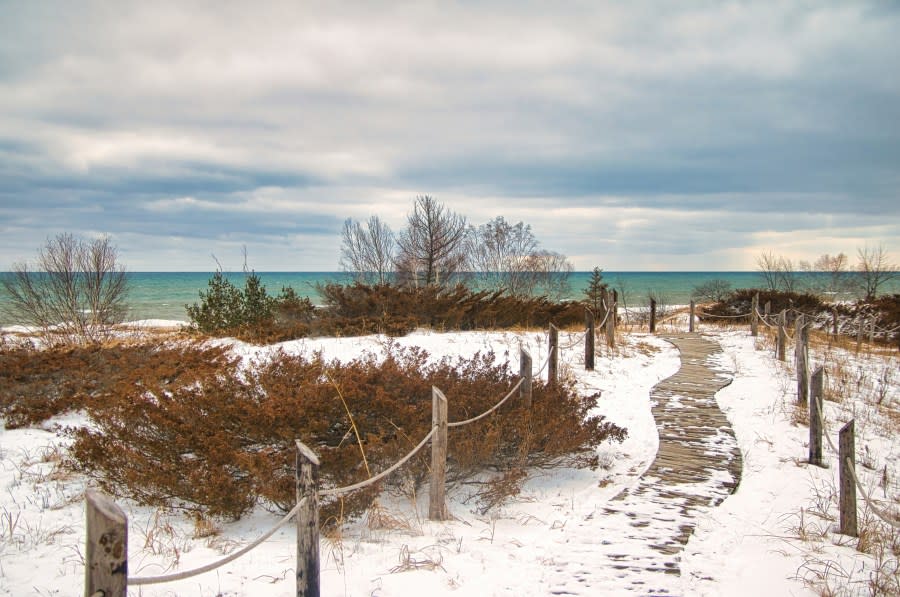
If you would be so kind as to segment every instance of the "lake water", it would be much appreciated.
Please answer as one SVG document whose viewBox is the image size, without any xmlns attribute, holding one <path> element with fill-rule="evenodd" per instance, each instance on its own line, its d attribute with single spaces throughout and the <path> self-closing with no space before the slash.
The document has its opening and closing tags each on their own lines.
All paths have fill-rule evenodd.
<svg viewBox="0 0 900 597">
<path fill-rule="evenodd" d="M 694 287 L 717 278 L 728 282 L 733 289 L 760 287 L 765 284 L 759 272 L 603 272 L 603 281 L 619 291 L 620 302 L 630 307 L 644 306 L 649 302 L 648 297 L 651 293 L 666 304 L 688 304 Z M 156 319 L 187 320 L 185 306 L 199 301 L 199 290 L 205 290 L 213 272 L 129 272 L 130 289 L 127 302 L 130 308 L 128 319 Z M 292 287 L 300 296 L 308 296 L 315 304 L 321 299 L 315 289 L 316 285 L 331 282 L 347 282 L 352 279 L 348 274 L 340 272 L 257 272 L 270 295 L 277 295 L 283 287 Z M 568 299 L 582 299 L 590 277 L 590 272 L 574 272 L 569 280 L 571 288 Z M 0 326 L 14 323 L 2 308 L 6 300 L 5 292 L 0 286 Z M 238 287 L 242 287 L 245 273 L 225 273 Z M 900 280 L 895 279 L 883 292 L 900 292 Z"/>
</svg>

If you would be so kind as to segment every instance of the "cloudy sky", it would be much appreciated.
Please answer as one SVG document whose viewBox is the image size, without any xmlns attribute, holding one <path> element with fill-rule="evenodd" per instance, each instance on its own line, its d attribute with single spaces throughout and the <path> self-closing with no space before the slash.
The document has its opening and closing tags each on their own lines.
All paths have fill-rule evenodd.
<svg viewBox="0 0 900 597">
<path fill-rule="evenodd" d="M 0 0 L 0 269 L 32 257 L 48 236 L 67 231 L 86 236 L 110 234 L 129 270 L 212 270 L 214 253 L 227 269 L 239 269 L 244 244 L 256 270 L 337 270 L 342 221 L 377 214 L 399 231 L 416 194 L 429 194 L 478 225 L 498 215 L 531 224 L 543 247 L 567 254 L 578 270 L 751 270 L 763 250 L 801 260 L 878 244 L 900 259 L 900 5 L 890 2 L 613 2 L 553 3 L 466 1 L 452 3 L 308 2 L 43 2 Z"/>
</svg>

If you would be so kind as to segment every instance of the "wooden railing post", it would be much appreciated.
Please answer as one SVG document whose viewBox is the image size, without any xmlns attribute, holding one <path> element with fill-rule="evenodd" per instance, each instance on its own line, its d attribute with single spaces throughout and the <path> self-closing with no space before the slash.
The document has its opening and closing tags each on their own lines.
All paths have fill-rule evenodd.
<svg viewBox="0 0 900 597">
<path fill-rule="evenodd" d="M 695 301 L 691 299 L 690 303 L 689 322 L 689 333 L 693 333 L 695 330 Z"/>
<path fill-rule="evenodd" d="M 650 300 L 650 312 L 649 333 L 655 333 L 656 329 L 656 301 L 653 297 Z"/>
<path fill-rule="evenodd" d="M 806 405 L 808 401 L 809 391 L 809 365 L 808 342 L 808 334 L 809 326 L 804 323 L 801 317 L 798 317 L 798 323 L 795 332 L 795 358 L 798 393 L 798 403 L 802 405 Z"/>
<path fill-rule="evenodd" d="M 593 371 L 595 367 L 595 319 L 593 314 L 589 309 L 585 309 L 586 330 L 584 351 L 585 371 Z M 610 317 L 608 313 L 607 320 Z"/>
<path fill-rule="evenodd" d="M 771 314 L 771 301 L 767 301 L 765 304 L 764 309 L 764 314 L 767 319 Z"/>
<path fill-rule="evenodd" d="M 776 355 L 778 360 L 784 362 L 786 359 L 786 343 L 787 339 L 785 327 L 786 323 L 786 313 L 783 309 L 779 316 L 779 323 L 777 332 L 776 349 Z"/>
<path fill-rule="evenodd" d="M 832 309 L 832 335 L 837 338 L 838 332 L 838 313 L 836 307 Z"/>
<path fill-rule="evenodd" d="M 549 329 L 549 344 L 548 367 L 548 383 L 552 384 L 558 382 L 558 360 L 559 350 L 558 329 L 551 322 Z"/>
<path fill-rule="evenodd" d="M 840 533 L 854 537 L 858 537 L 856 494 L 856 487 L 849 467 L 855 467 L 855 453 L 854 420 L 850 420 L 839 432 L 839 473 L 840 495 L 839 501 L 840 519 Z"/>
<path fill-rule="evenodd" d="M 857 316 L 857 328 L 856 351 L 857 355 L 860 351 L 862 342 L 864 322 L 863 318 L 861 316 Z"/>
<path fill-rule="evenodd" d="M 751 305 L 750 322 L 751 336 L 756 337 L 758 336 L 758 323 L 759 319 L 758 314 L 758 309 L 759 295 L 757 292 L 752 298 Z"/>
<path fill-rule="evenodd" d="M 614 328 L 618 326 L 619 319 L 618 316 L 618 294 L 617 290 L 613 289 L 612 291 L 613 313 L 613 326 Z"/>
<path fill-rule="evenodd" d="M 432 474 L 429 499 L 429 519 L 440 521 L 447 520 L 448 514 L 445 498 L 446 492 L 446 469 L 448 446 L 448 410 L 447 397 L 437 388 L 433 386 L 432 391 L 433 402 L 432 415 L 434 434 L 431 441 L 432 447 Z"/>
<path fill-rule="evenodd" d="M 127 564 L 128 560 L 127 517 L 121 508 L 110 498 L 104 494 L 88 488 L 85 492 L 86 506 L 86 522 L 87 530 L 85 564 L 85 596 L 103 595 L 105 597 L 125 597 L 127 593 Z"/>
<path fill-rule="evenodd" d="M 520 348 L 520 376 L 523 380 L 519 393 L 521 399 L 526 409 L 530 410 L 532 405 L 532 357 L 524 348 Z"/>
<path fill-rule="evenodd" d="M 296 572 L 296 597 L 319 597 L 320 593 L 319 521 L 318 503 L 319 469 L 320 463 L 315 453 L 300 441 L 296 439 L 296 501 L 306 500 L 296 514 L 297 567 Z"/>
<path fill-rule="evenodd" d="M 616 321 L 615 314 L 617 311 L 617 304 L 613 302 L 612 308 L 612 312 L 608 314 L 605 327 L 606 329 L 606 340 L 608 348 L 614 348 L 616 343 L 615 337 Z"/>
<path fill-rule="evenodd" d="M 823 405 L 824 369 L 820 365 L 811 376 L 810 386 L 809 409 L 809 464 L 819 466 L 823 466 L 822 442 L 822 427 L 821 423 L 823 414 Z"/>
</svg>

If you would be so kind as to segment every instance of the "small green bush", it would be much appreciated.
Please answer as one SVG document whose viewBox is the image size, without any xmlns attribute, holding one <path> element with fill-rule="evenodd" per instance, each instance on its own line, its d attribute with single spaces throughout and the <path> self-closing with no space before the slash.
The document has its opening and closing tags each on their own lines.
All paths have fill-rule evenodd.
<svg viewBox="0 0 900 597">
<path fill-rule="evenodd" d="M 187 314 L 193 326 L 200 331 L 211 334 L 234 332 L 254 328 L 272 320 L 275 308 L 276 300 L 268 295 L 258 276 L 253 272 L 246 276 L 243 290 L 239 289 L 218 270 L 209 281 L 207 292 L 200 291 L 200 304 L 186 305 Z"/>
</svg>

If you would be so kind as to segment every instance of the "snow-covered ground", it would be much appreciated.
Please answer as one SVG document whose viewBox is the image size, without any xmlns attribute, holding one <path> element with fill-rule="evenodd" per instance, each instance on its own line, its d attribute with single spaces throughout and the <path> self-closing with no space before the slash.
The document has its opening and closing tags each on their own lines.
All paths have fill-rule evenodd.
<svg viewBox="0 0 900 597">
<path fill-rule="evenodd" d="M 379 513 L 391 523 L 378 528 L 364 520 L 343 526 L 339 535 L 322 537 L 322 593 L 329 596 L 474 595 L 546 595 L 549 568 L 567 559 L 566 544 L 580 542 L 579 534 L 603 535 L 614 541 L 626 534 L 621 522 L 602 517 L 604 503 L 634 482 L 653 459 L 658 443 L 649 397 L 650 388 L 679 369 L 678 352 L 661 338 L 637 333 L 624 336 L 624 345 L 610 355 L 603 348 L 594 372 L 584 372 L 580 334 L 561 334 L 563 370 L 584 394 L 603 391 L 598 409 L 610 420 L 629 429 L 626 442 L 597 446 L 601 465 L 597 470 L 546 469 L 532 474 L 518 497 L 484 514 L 460 486 L 449 491 L 450 523 L 427 521 L 427 493 L 382 496 Z M 874 568 L 885 562 L 856 551 L 856 541 L 835 534 L 836 456 L 825 446 L 829 469 L 806 465 L 808 427 L 796 423 L 794 374 L 746 331 L 717 331 L 711 328 L 703 333 L 723 346 L 717 367 L 732 374 L 735 381 L 717 395 L 719 403 L 732 423 L 744 459 L 743 477 L 737 492 L 704 516 L 681 556 L 683 595 L 819 595 L 808 584 L 830 569 L 829 583 L 863 595 Z M 0 435 L 0 595 L 80 595 L 83 591 L 84 517 L 83 480 L 61 472 L 57 465 L 66 447 L 52 426 L 84 423 L 78 414 L 50 422 L 41 429 L 3 430 Z M 900 424 L 897 360 L 870 359 L 835 350 L 811 356 L 839 367 L 859 387 L 858 394 L 825 405 L 832 435 L 844 421 L 856 415 L 858 467 L 875 497 L 895 505 L 900 498 L 900 447 L 893 432 Z M 150 576 L 207 564 L 255 539 L 279 519 L 262 508 L 234 523 L 219 522 L 213 534 L 182 514 L 121 503 L 129 517 L 129 575 Z M 229 596 L 285 596 L 294 594 L 295 538 L 290 524 L 247 555 L 215 571 L 174 583 L 131 588 L 130 595 Z M 547 355 L 546 337 L 541 333 L 483 332 L 441 334 L 422 330 L 395 342 L 423 347 L 436 358 L 491 350 L 517 367 L 519 344 L 529 347 L 537 370 Z M 291 353 L 322 351 L 326 357 L 347 359 L 366 351 L 379 353 L 388 339 L 373 337 L 308 339 L 262 348 L 234 342 L 234 349 L 250 363 L 279 348 Z M 594 578 L 617 573 L 611 568 L 592 571 Z M 895 413 L 892 428 L 886 405 Z"/>
</svg>

